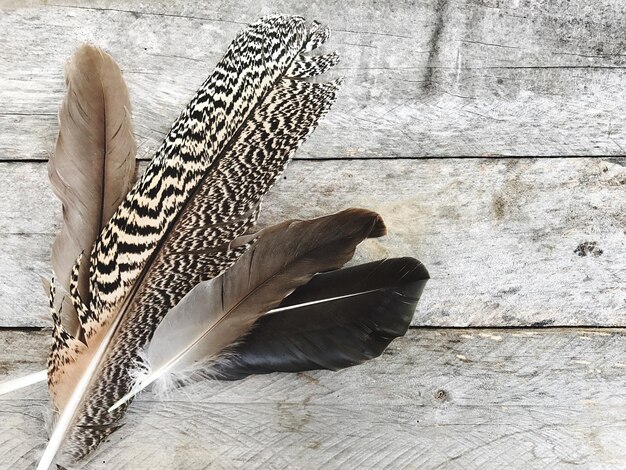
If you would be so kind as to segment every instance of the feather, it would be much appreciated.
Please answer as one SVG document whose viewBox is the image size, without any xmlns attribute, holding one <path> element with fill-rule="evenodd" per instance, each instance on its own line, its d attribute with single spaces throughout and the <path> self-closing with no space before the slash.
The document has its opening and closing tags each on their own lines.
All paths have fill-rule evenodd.
<svg viewBox="0 0 626 470">
<path fill-rule="evenodd" d="M 62 445 L 64 461 L 75 462 L 85 457 L 118 426 L 126 406 L 109 413 L 108 408 L 129 391 L 132 383 L 129 373 L 140 349 L 150 338 L 161 319 L 196 284 L 220 275 L 246 251 L 247 244 L 230 249 L 230 242 L 245 233 L 256 220 L 261 197 L 274 183 L 297 148 L 313 130 L 334 100 L 340 82 L 312 83 L 288 74 L 291 66 L 307 59 L 303 54 L 325 40 L 329 31 L 316 24 L 309 28 L 301 17 L 267 17 L 247 28 L 237 36 L 214 71 L 181 114 L 145 172 L 112 217 L 97 240 L 91 253 L 90 274 L 90 300 L 81 324 L 87 346 L 69 362 L 58 366 L 71 370 L 66 375 L 73 391 L 64 405 L 39 467 L 48 468 Z M 84 306 L 81 297 L 74 294 L 73 303 Z M 313 64 L 315 70 L 326 70 L 323 65 Z"/>
<path fill-rule="evenodd" d="M 63 225 L 54 242 L 51 257 L 52 266 L 58 281 L 65 290 L 69 292 L 71 272 L 76 259 L 82 252 L 89 252 L 96 239 L 132 186 L 136 171 L 135 153 L 136 146 L 132 130 L 129 94 L 119 68 L 113 58 L 95 46 L 83 45 L 76 52 L 66 66 L 65 74 L 67 93 L 59 111 L 59 131 L 55 150 L 48 163 L 48 173 L 52 188 L 63 204 Z M 65 302 L 63 319 L 65 327 L 75 336 L 79 336 L 79 322 L 71 302 Z M 88 300 L 88 266 L 86 262 L 79 273 L 78 287 L 83 297 Z"/>
<path fill-rule="evenodd" d="M 215 248 L 244 232 L 255 220 L 258 212 L 256 195 L 270 187 L 291 155 L 310 133 L 334 100 L 339 82 L 311 83 L 288 73 L 294 66 L 307 61 L 304 52 L 321 44 L 328 36 L 328 30 L 316 23 L 308 30 L 302 17 L 268 17 L 250 26 L 237 36 L 216 68 L 175 123 L 141 180 L 98 240 L 92 255 L 92 298 L 91 307 L 94 317 L 87 328 L 97 327 L 108 320 L 139 277 L 144 265 L 157 249 L 185 208 L 189 214 L 206 211 L 207 207 L 189 207 L 191 200 L 205 202 L 211 209 L 206 217 L 186 221 L 197 224 L 196 230 L 203 230 L 203 224 L 226 224 L 221 230 L 204 234 L 206 248 Z M 212 257 L 207 263 L 208 278 L 216 276 L 235 260 Z M 308 66 L 312 74 L 326 71 L 326 66 Z M 199 195 L 201 188 L 209 188 L 212 184 L 218 186 Z M 254 175 L 259 167 L 265 171 Z"/>
<path fill-rule="evenodd" d="M 213 364 L 211 376 L 224 380 L 238 380 L 252 374 L 262 374 L 274 372 L 296 372 L 318 369 L 340 370 L 379 356 L 393 339 L 404 335 L 409 327 L 418 301 L 429 277 L 427 270 L 420 262 L 412 258 L 397 258 L 374 262 L 317 275 L 308 283 L 300 287 L 282 302 L 280 306 L 259 319 L 250 334 L 234 347 L 226 359 Z"/>
<path fill-rule="evenodd" d="M 179 381 L 219 359 L 219 353 L 246 334 L 258 317 L 276 306 L 297 287 L 308 282 L 315 273 L 339 268 L 352 258 L 356 245 L 366 238 L 382 236 L 386 231 L 380 215 L 363 209 L 350 209 L 333 215 L 307 221 L 290 220 L 263 230 L 250 250 L 220 277 L 201 283 L 192 289 L 165 317 L 157 329 L 145 353 L 148 369 L 144 375 L 140 374 L 132 391 L 115 404 L 111 410 L 115 409 L 154 381 L 163 377 L 173 376 Z"/>
</svg>

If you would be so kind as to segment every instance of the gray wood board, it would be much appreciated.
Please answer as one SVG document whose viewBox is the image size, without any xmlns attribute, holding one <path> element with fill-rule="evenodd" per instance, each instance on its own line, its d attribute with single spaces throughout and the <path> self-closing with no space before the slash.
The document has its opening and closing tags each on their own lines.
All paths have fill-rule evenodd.
<svg viewBox="0 0 626 470">
<path fill-rule="evenodd" d="M 356 0 L 320 2 L 279 0 L 259 2 L 219 1 L 202 4 L 186 0 L 135 3 L 127 0 L 84 2 L 18 2 L 3 0 L 4 7 L 31 6 L 5 10 L 0 19 L 0 93 L 0 159 L 46 159 L 52 149 L 56 131 L 56 113 L 64 92 L 62 65 L 80 43 L 89 41 L 106 49 L 120 62 L 130 87 L 141 157 L 151 157 L 175 118 L 244 25 L 268 13 L 298 14 L 330 24 L 334 34 L 326 50 L 336 49 L 343 58 L 332 75 L 345 75 L 346 81 L 336 106 L 298 156 L 307 158 L 525 155 L 529 156 L 582 155 L 623 155 L 626 144 L 624 117 L 626 78 L 626 43 L 624 36 L 626 5 L 622 0 L 529 2 L 441 0 L 382 2 Z"/>
<path fill-rule="evenodd" d="M 357 253 L 355 263 L 393 256 L 414 256 L 426 263 L 432 278 L 417 309 L 414 324 L 437 326 L 497 326 L 564 325 L 626 326 L 626 196 L 626 167 L 624 159 L 583 158 L 579 159 L 470 159 L 315 161 L 294 161 L 263 204 L 261 224 L 297 217 L 314 217 L 351 207 L 366 207 L 382 213 L 390 233 L 383 239 L 365 241 Z M 59 227 L 60 206 L 48 187 L 45 163 L 0 163 L 0 236 L 4 248 L 0 253 L 0 326 L 29 326 L 46 325 L 46 300 L 38 276 L 49 276 L 49 253 L 52 239 Z"/>
<path fill-rule="evenodd" d="M 98 449 L 86 469 L 177 469 L 228 468 L 313 469 L 317 468 L 524 469 L 623 469 L 626 465 L 626 358 L 624 352 L 626 329 L 461 330 L 415 329 L 393 343 L 383 356 L 363 365 L 338 372 L 322 371 L 252 377 L 235 383 L 204 382 L 172 394 L 165 403 L 157 402 L 149 391 L 133 403 L 122 428 Z M 0 397 L 0 468 L 31 469 L 46 443 L 44 419 L 48 404 L 45 386 L 41 384 L 15 394 Z M 0 381 L 40 369 L 46 358 L 49 332 L 0 331 Z"/>
</svg>

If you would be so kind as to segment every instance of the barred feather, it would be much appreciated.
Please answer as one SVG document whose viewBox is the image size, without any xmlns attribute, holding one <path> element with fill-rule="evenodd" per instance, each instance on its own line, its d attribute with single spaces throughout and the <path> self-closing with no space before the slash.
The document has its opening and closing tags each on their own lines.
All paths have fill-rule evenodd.
<svg viewBox="0 0 626 470">
<path fill-rule="evenodd" d="M 197 283 L 218 276 L 245 251 L 247 245 L 230 248 L 231 241 L 244 233 L 255 222 L 261 197 L 273 184 L 296 149 L 312 131 L 334 100 L 339 83 L 310 83 L 288 73 L 294 62 L 305 61 L 302 54 L 315 48 L 328 37 L 328 29 L 315 24 L 309 29 L 302 18 L 278 16 L 262 19 L 239 34 L 214 72 L 200 89 L 178 119 L 143 176 L 118 209 L 96 243 L 91 254 L 91 282 L 89 311 L 83 324 L 89 351 L 81 356 L 91 359 L 82 363 L 77 375 L 97 364 L 92 375 L 84 373 L 61 416 L 42 461 L 44 466 L 53 458 L 62 442 L 67 460 L 76 461 L 84 457 L 112 432 L 125 411 L 125 406 L 110 414 L 107 409 L 130 389 L 129 371 L 141 347 L 148 341 L 162 317 Z"/>
<path fill-rule="evenodd" d="M 299 142 L 307 135 L 333 99 L 338 83 L 316 84 L 301 81 L 286 73 L 291 65 L 307 60 L 300 52 L 318 47 L 329 34 L 316 23 L 309 34 L 303 19 L 298 17 L 275 17 L 262 20 L 239 34 L 209 79 L 205 82 L 176 122 L 130 197 L 124 202 L 100 238 L 92 254 L 92 312 L 98 312 L 94 322 L 100 324 L 106 321 L 139 275 L 143 266 L 195 188 L 217 159 L 236 158 L 239 152 L 251 152 L 247 166 L 221 169 L 234 179 L 241 173 L 255 168 L 283 146 L 293 146 L 294 142 L 283 142 L 286 138 Z M 228 188 L 223 188 L 218 196 L 221 207 L 214 208 L 216 220 L 224 220 L 241 211 L 239 199 L 227 199 Z M 251 215 L 234 230 L 241 233 L 243 226 L 255 219 Z M 216 266 L 210 278 L 223 271 L 223 266 Z M 232 224 L 226 231 L 233 234 Z M 261 183 L 267 187 L 271 181 Z M 90 330 L 98 326 L 88 325 Z"/>
</svg>

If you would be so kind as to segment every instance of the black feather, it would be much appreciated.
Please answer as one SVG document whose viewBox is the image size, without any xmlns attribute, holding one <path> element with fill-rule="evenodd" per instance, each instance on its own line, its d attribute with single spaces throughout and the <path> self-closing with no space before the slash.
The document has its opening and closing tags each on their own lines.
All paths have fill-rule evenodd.
<svg viewBox="0 0 626 470">
<path fill-rule="evenodd" d="M 318 369 L 337 370 L 358 364 L 378 356 L 385 350 L 392 340 L 405 334 L 410 324 L 418 301 L 429 277 L 428 271 L 418 260 L 406 257 L 379 261 L 316 275 L 309 283 L 299 288 L 282 302 L 279 308 L 294 307 L 265 315 L 259 319 L 251 333 L 232 350 L 232 356 L 212 366 L 215 377 L 222 380 L 237 380 L 253 374 L 262 374 L 274 372 L 294 372 Z M 319 303 L 299 306 L 306 303 L 354 294 L 359 292 L 365 293 Z"/>
</svg>

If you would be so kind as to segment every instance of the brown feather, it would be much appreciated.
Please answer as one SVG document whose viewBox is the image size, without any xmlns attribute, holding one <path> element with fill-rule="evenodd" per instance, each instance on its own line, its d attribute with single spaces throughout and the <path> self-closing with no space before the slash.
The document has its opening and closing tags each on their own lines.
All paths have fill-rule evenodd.
<svg viewBox="0 0 626 470">
<path fill-rule="evenodd" d="M 60 284 L 68 291 L 70 287 L 71 271 L 77 257 L 83 252 L 88 255 L 94 242 L 132 186 L 136 173 L 136 146 L 132 130 L 129 95 L 118 65 L 108 54 L 93 46 L 82 45 L 66 65 L 67 94 L 59 112 L 59 132 L 54 153 L 48 163 L 48 171 L 53 190 L 63 204 L 63 227 L 54 242 L 51 258 L 53 270 Z M 76 313 L 67 299 L 63 304 L 64 322 L 67 330 L 76 335 L 79 331 Z M 88 277 L 89 269 L 88 256 L 84 257 L 78 277 L 79 291 L 84 300 L 88 302 Z"/>
<path fill-rule="evenodd" d="M 169 312 L 157 328 L 145 355 L 150 368 L 144 375 L 140 372 L 133 390 L 115 404 L 112 410 L 157 379 L 163 377 L 166 385 L 172 375 L 178 380 L 193 376 L 199 369 L 218 360 L 223 351 L 246 334 L 259 317 L 279 304 L 296 288 L 306 283 L 317 273 L 339 268 L 352 258 L 356 247 L 364 239 L 382 236 L 387 232 L 382 219 L 377 213 L 362 209 L 349 209 L 332 215 L 310 220 L 289 220 L 262 230 L 253 246 L 228 270 L 221 276 L 198 284 Z"/>
</svg>

